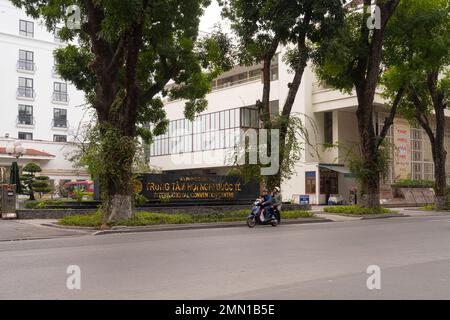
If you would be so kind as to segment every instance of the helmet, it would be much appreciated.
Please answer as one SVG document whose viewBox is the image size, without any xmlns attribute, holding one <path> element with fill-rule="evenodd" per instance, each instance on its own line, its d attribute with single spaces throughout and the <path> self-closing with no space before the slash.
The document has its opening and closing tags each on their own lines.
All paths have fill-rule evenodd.
<svg viewBox="0 0 450 320">
<path fill-rule="evenodd" d="M 276 187 L 274 188 L 276 192 L 280 192 L 280 188 L 278 187 Z"/>
</svg>

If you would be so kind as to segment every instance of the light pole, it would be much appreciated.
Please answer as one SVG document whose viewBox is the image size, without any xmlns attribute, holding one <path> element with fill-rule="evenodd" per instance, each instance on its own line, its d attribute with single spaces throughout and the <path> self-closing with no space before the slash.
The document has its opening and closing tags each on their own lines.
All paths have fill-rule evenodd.
<svg viewBox="0 0 450 320">
<path fill-rule="evenodd" d="M 21 143 L 17 142 L 12 145 L 13 146 L 8 146 L 6 149 L 6 153 L 10 156 L 12 156 L 18 160 L 24 154 L 25 150 L 26 149 L 22 147 Z"/>
<path fill-rule="evenodd" d="M 6 153 L 11 156 L 13 156 L 16 160 L 17 161 L 13 161 L 11 169 L 10 183 L 12 184 L 16 184 L 16 192 L 19 193 L 21 192 L 21 187 L 19 179 L 19 170 L 18 163 L 17 163 L 19 158 L 24 155 L 25 151 L 26 151 L 24 147 L 22 147 L 21 143 L 17 142 L 12 145 L 13 146 L 8 146 L 6 149 Z"/>
</svg>

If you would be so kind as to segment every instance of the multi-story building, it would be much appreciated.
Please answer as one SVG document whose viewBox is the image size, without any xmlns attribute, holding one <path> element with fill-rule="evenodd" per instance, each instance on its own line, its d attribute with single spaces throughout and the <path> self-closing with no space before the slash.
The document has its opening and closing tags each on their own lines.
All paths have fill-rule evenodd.
<svg viewBox="0 0 450 320">
<path fill-rule="evenodd" d="M 84 118 L 89 120 L 90 116 L 86 110 L 83 92 L 77 91 L 74 86 L 64 81 L 57 73 L 54 66 L 53 50 L 64 45 L 56 34 L 48 32 L 43 22 L 31 18 L 23 11 L 13 6 L 10 1 L 0 0 L 0 51 L 1 55 L 0 68 L 0 167 L 9 167 L 13 159 L 6 151 L 7 146 L 20 142 L 25 149 L 25 153 L 19 160 L 19 166 L 32 161 L 38 163 L 43 169 L 42 174 L 49 176 L 54 183 L 58 183 L 62 180 L 68 180 L 85 179 L 89 177 L 85 170 L 73 168 L 73 164 L 65 158 L 75 149 L 72 140 Z"/>
<path fill-rule="evenodd" d="M 196 117 L 193 123 L 183 118 L 184 101 L 166 101 L 165 108 L 170 120 L 169 131 L 164 135 L 157 138 L 150 148 L 150 163 L 166 172 L 191 173 L 227 174 L 232 166 L 235 153 L 233 138 L 238 135 L 241 129 L 258 128 L 258 113 L 254 106 L 257 100 L 262 98 L 261 64 L 250 67 L 237 67 L 222 75 L 213 82 L 213 91 L 207 95 L 208 109 Z M 333 89 L 321 87 L 310 65 L 304 74 L 293 108 L 292 112 L 302 117 L 309 134 L 309 145 L 305 140 L 302 159 L 296 164 L 296 173 L 281 185 L 284 198 L 298 201 L 300 195 L 309 195 L 310 204 L 326 204 L 329 194 L 341 194 L 347 202 L 350 190 L 358 187 L 348 168 L 351 150 L 358 150 L 359 137 L 356 118 L 357 98 L 355 93 L 348 95 Z M 429 141 L 424 131 L 416 126 L 412 126 L 404 119 L 397 117 L 387 136 L 387 140 L 391 143 L 391 162 L 389 176 L 384 182 L 382 189 L 382 198 L 390 198 L 390 184 L 395 180 L 404 178 L 421 179 L 433 179 L 433 165 Z M 294 76 L 281 57 L 286 49 L 280 47 L 272 65 L 270 98 L 272 113 L 280 112 L 288 92 L 288 84 Z M 377 130 L 381 130 L 388 109 L 382 96 L 378 93 L 375 98 L 375 108 L 374 123 Z M 325 148 L 326 145 L 337 145 L 337 147 Z M 450 148 L 450 138 L 446 143 Z"/>
</svg>

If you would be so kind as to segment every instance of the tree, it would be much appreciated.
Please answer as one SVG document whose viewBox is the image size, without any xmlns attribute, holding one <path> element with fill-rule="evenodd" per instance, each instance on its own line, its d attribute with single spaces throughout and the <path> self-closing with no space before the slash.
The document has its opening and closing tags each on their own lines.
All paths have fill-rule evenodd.
<svg viewBox="0 0 450 320">
<path fill-rule="evenodd" d="M 46 194 L 52 191 L 52 189 L 49 183 L 49 177 L 47 176 L 37 176 L 36 178 L 35 176 L 35 181 L 32 183 L 33 191 L 39 193 L 41 198 L 42 198 L 43 194 Z"/>
<path fill-rule="evenodd" d="M 263 83 L 262 99 L 256 102 L 264 129 L 279 129 L 280 168 L 289 168 L 290 157 L 298 148 L 290 148 L 293 146 L 292 140 L 288 141 L 294 120 L 291 121 L 291 112 L 311 50 L 314 45 L 320 46 L 325 35 L 332 34 L 343 18 L 344 11 L 340 0 L 303 0 L 299 1 L 281 0 L 224 0 L 219 2 L 224 6 L 223 15 L 231 21 L 232 28 L 238 36 L 240 57 L 242 63 L 247 64 L 264 62 L 262 71 Z M 287 45 L 289 49 L 285 59 L 293 72 L 293 79 L 288 85 L 289 90 L 281 112 L 281 119 L 270 116 L 270 72 L 271 62 L 280 44 Z M 275 175 L 269 176 L 267 183 L 270 188 L 281 184 L 284 174 L 280 171 Z"/>
<path fill-rule="evenodd" d="M 22 169 L 23 173 L 20 179 L 24 186 L 24 188 L 23 188 L 30 197 L 29 200 L 35 200 L 34 191 L 36 180 L 36 173 L 42 172 L 42 170 L 40 166 L 32 162 L 27 164 Z M 38 184 L 38 189 L 39 187 L 39 182 Z"/>
<path fill-rule="evenodd" d="M 87 100 L 96 113 L 98 129 L 100 133 L 99 148 L 101 167 L 99 171 L 101 184 L 107 195 L 104 205 L 104 222 L 130 217 L 132 213 L 132 165 L 138 136 L 149 142 L 154 135 L 163 134 L 168 124 L 161 97 L 168 96 L 173 99 L 186 99 L 185 116 L 191 120 L 196 112 L 202 111 L 208 106 L 203 96 L 211 89 L 210 81 L 230 64 L 219 52 L 227 42 L 221 35 L 214 37 L 223 41 L 198 41 L 198 24 L 204 8 L 209 4 L 210 0 L 187 0 L 183 1 L 151 0 L 124 1 L 120 0 L 11 0 L 15 5 L 25 8 L 29 16 L 44 18 L 48 30 L 55 30 L 57 24 L 67 19 L 65 12 L 68 7 L 74 4 L 78 6 L 81 18 L 80 29 L 61 28 L 59 35 L 61 39 L 77 41 L 77 45 L 70 44 L 55 51 L 57 71 L 64 79 L 73 83 L 77 89 L 84 91 Z M 152 131 L 146 129 L 149 123 L 155 124 Z"/>
<path fill-rule="evenodd" d="M 406 118 L 419 124 L 427 135 L 431 144 L 434 164 L 435 188 L 435 209 L 440 210 L 445 208 L 446 192 L 447 188 L 445 167 L 447 152 L 444 146 L 446 121 L 444 112 L 448 105 L 450 85 L 450 75 L 448 67 L 450 63 L 450 21 L 447 16 L 450 9 L 450 0 L 403 0 L 394 16 L 389 30 L 386 36 L 386 49 L 387 53 L 385 61 L 387 72 L 383 80 L 386 94 L 392 98 L 401 86 L 406 93 L 400 103 L 399 109 Z M 435 130 L 429 120 L 434 119 Z"/>
<path fill-rule="evenodd" d="M 384 51 L 383 46 L 388 23 L 401 0 L 364 0 L 362 9 L 350 11 L 346 16 L 345 22 L 339 31 L 338 36 L 334 36 L 329 39 L 323 39 L 322 45 L 317 49 L 314 55 L 315 70 L 320 80 L 328 85 L 350 94 L 355 87 L 358 103 L 356 111 L 362 159 L 362 164 L 360 173 L 363 198 L 363 205 L 370 208 L 380 207 L 380 165 L 381 157 L 380 148 L 389 128 L 392 124 L 396 113 L 398 103 L 404 91 L 399 90 L 393 102 L 389 116 L 385 120 L 383 128 L 377 136 L 373 120 L 375 92 L 379 82 L 382 71 L 381 64 Z M 375 15 L 376 20 L 372 30 L 370 11 L 372 1 L 376 6 L 379 16 Z"/>
</svg>

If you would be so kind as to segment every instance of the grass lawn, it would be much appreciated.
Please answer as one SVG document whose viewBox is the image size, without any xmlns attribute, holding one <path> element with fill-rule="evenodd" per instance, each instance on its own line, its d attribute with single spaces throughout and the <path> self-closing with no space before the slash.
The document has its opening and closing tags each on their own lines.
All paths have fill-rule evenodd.
<svg viewBox="0 0 450 320">
<path fill-rule="evenodd" d="M 365 208 L 355 205 L 350 205 L 352 206 L 332 206 L 324 207 L 324 212 L 333 213 L 345 214 L 356 215 L 380 214 L 383 214 L 392 213 L 393 211 L 389 209 L 381 207 L 375 209 L 371 209 Z"/>
<path fill-rule="evenodd" d="M 132 218 L 111 223 L 110 226 L 143 226 L 150 225 L 173 224 L 205 223 L 220 222 L 244 221 L 249 214 L 249 210 L 242 210 L 220 214 L 172 214 L 145 212 L 136 212 Z M 59 220 L 58 223 L 62 225 L 73 226 L 100 227 L 101 223 L 101 212 L 97 211 L 96 213 L 84 215 L 66 216 Z M 312 214 L 306 211 L 296 210 L 290 211 L 282 211 L 282 219 L 292 219 L 312 217 Z"/>
</svg>

